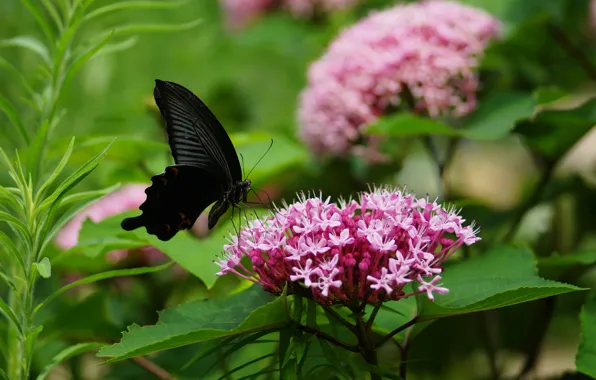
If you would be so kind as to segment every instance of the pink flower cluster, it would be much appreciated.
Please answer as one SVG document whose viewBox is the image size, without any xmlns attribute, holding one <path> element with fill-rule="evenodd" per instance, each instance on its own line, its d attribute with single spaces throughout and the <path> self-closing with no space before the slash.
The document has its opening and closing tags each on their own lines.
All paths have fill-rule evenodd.
<svg viewBox="0 0 596 380">
<path fill-rule="evenodd" d="M 303 197 L 297 202 L 278 210 L 266 220 L 254 220 L 242 228 L 238 236 L 232 235 L 230 244 L 224 247 L 225 255 L 217 264 L 222 268 L 218 275 L 232 273 L 261 285 L 269 292 L 279 295 L 287 282 L 291 293 L 309 294 L 320 303 L 335 304 L 356 300 L 372 303 L 405 298 L 420 293 L 426 293 L 429 299 L 434 300 L 434 293 L 444 294 L 449 290 L 439 286 L 442 263 L 463 244 L 470 245 L 480 240 L 473 225 L 464 226 L 464 220 L 453 210 L 396 189 L 385 187 L 361 194 L 358 201 L 353 200 L 336 205 L 319 197 Z M 246 255 L 252 263 L 252 270 L 247 269 L 240 261 Z M 416 282 L 417 286 L 409 293 L 405 293 L 404 286 Z"/>
<path fill-rule="evenodd" d="M 356 3 L 359 0 L 220 0 L 226 16 L 229 25 L 236 29 L 242 28 L 262 14 L 278 8 L 287 9 L 294 17 L 301 18 L 308 18 L 319 12 L 327 13 L 348 8 Z"/>
<path fill-rule="evenodd" d="M 431 117 L 446 115 L 455 116 L 465 115 L 475 108 L 478 80 L 474 71 L 487 43 L 499 34 L 501 27 L 500 22 L 481 10 L 453 2 L 436 0 L 399 5 L 371 15 L 343 31 L 329 47 L 325 55 L 310 66 L 308 74 L 308 85 L 301 95 L 298 115 L 301 137 L 316 155 L 342 155 L 362 152 L 362 148 L 354 150 L 354 146 L 361 139 L 364 128 L 379 117 L 401 105 L 404 100 L 401 95 L 407 88 L 414 100 L 414 111 L 427 114 Z M 372 142 L 372 148 L 363 150 L 373 154 L 369 161 L 376 161 L 379 157 L 374 155 L 376 140 Z M 365 146 L 372 141 L 364 141 Z"/>
</svg>

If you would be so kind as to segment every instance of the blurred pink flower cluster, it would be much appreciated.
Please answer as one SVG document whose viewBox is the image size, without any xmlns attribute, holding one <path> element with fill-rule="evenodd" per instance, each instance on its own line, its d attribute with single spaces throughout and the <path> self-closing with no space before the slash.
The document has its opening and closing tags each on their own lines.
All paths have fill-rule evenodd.
<svg viewBox="0 0 596 380">
<path fill-rule="evenodd" d="M 473 111 L 476 104 L 476 92 L 479 85 L 475 71 L 486 44 L 500 33 L 501 23 L 483 11 L 454 2 L 435 0 L 396 6 L 370 15 L 358 23 L 344 30 L 329 47 L 325 55 L 311 65 L 308 72 L 308 87 L 301 93 L 298 115 L 301 137 L 316 155 L 342 155 L 365 152 L 371 162 L 383 158 L 375 150 L 378 141 L 365 139 L 364 146 L 354 147 L 362 137 L 363 128 L 404 102 L 403 92 L 407 89 L 413 98 L 414 111 L 433 117 L 446 115 L 461 116 Z"/>
<path fill-rule="evenodd" d="M 328 13 L 333 11 L 345 9 L 355 4 L 358 0 L 220 0 L 222 6 L 225 12 L 228 24 L 234 29 L 238 29 L 245 26 L 256 18 L 265 13 L 278 8 L 286 9 L 294 16 L 298 18 L 305 18 L 312 17 L 315 13 L 320 12 Z"/>
<path fill-rule="evenodd" d="M 130 184 L 100 198 L 91 204 L 78 214 L 71 219 L 58 233 L 55 239 L 55 243 L 60 249 L 67 250 L 77 245 L 79 240 L 79 234 L 83 224 L 86 219 L 90 219 L 93 223 L 98 223 L 108 218 L 130 210 L 136 209 L 145 201 L 146 195 L 144 191 L 147 186 L 146 184 Z M 137 250 L 140 255 L 149 263 L 158 263 L 163 261 L 167 258 L 162 252 L 152 247 L 143 247 Z M 130 250 L 121 249 L 112 251 L 108 253 L 107 257 L 109 261 L 117 262 L 125 258 Z"/>
<path fill-rule="evenodd" d="M 318 197 L 303 197 L 297 202 L 278 210 L 269 219 L 253 221 L 241 229 L 239 236 L 232 235 L 230 244 L 224 247 L 225 255 L 217 264 L 221 267 L 220 275 L 232 273 L 261 285 L 272 294 L 280 294 L 287 282 L 291 293 L 312 294 L 312 298 L 323 304 L 338 304 L 356 300 L 371 303 L 401 299 L 424 292 L 433 301 L 434 293 L 443 294 L 449 290 L 439 285 L 443 262 L 464 244 L 470 245 L 480 240 L 473 225 L 464 225 L 464 220 L 455 211 L 393 188 L 380 188 L 360 195 L 359 201 L 341 202 L 337 205 Z M 240 262 L 245 255 L 252 262 L 252 270 L 247 269 Z M 414 285 L 411 292 L 406 293 L 405 286 L 410 283 Z"/>
</svg>

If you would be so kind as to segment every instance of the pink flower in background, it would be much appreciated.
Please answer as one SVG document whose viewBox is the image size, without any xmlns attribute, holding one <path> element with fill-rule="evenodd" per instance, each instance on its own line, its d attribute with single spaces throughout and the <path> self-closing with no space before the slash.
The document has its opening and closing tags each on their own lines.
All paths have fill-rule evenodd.
<svg viewBox="0 0 596 380">
<path fill-rule="evenodd" d="M 220 0 L 222 6 L 224 10 L 229 26 L 235 29 L 240 29 L 261 15 L 270 11 L 277 9 L 287 9 L 294 17 L 301 18 L 308 18 L 312 17 L 319 12 L 326 13 L 346 9 L 356 4 L 359 0 Z"/>
<path fill-rule="evenodd" d="M 234 29 L 239 29 L 245 26 L 259 16 L 274 8 L 277 4 L 278 0 L 219 0 L 222 6 L 229 26 Z"/>
<path fill-rule="evenodd" d="M 347 9 L 355 4 L 360 0 L 284 0 L 285 6 L 290 12 L 290 13 L 296 17 L 303 18 L 311 17 L 318 11 L 325 13 Z"/>
<path fill-rule="evenodd" d="M 476 104 L 476 92 L 479 85 L 475 70 L 485 47 L 490 40 L 498 36 L 501 26 L 498 20 L 480 10 L 449 1 L 425 1 L 417 3 L 396 6 L 370 15 L 358 23 L 344 30 L 329 47 L 325 55 L 310 66 L 308 73 L 308 87 L 301 93 L 298 117 L 301 129 L 300 136 L 316 155 L 344 155 L 355 152 L 353 148 L 358 144 L 368 145 L 368 138 L 361 142 L 363 129 L 382 115 L 401 105 L 404 101 L 403 92 L 407 89 L 413 98 L 414 111 L 434 117 L 441 116 L 462 116 L 472 111 Z M 371 160 L 380 160 L 373 154 L 368 154 Z"/>
<path fill-rule="evenodd" d="M 85 220 L 90 219 L 93 223 L 98 223 L 105 219 L 124 212 L 138 208 L 146 199 L 145 189 L 147 184 L 129 184 L 113 192 L 98 199 L 70 220 L 58 233 L 55 239 L 55 244 L 63 250 L 67 250 L 77 245 L 79 237 L 79 233 Z M 151 263 L 156 263 L 164 260 L 166 257 L 162 252 L 152 247 L 142 247 L 137 250 Z M 114 250 L 108 254 L 108 260 L 116 262 L 125 258 L 130 250 Z"/>
<path fill-rule="evenodd" d="M 444 294 L 449 290 L 439 285 L 443 262 L 464 244 L 471 245 L 480 239 L 473 225 L 464 225 L 465 220 L 452 209 L 392 188 L 380 188 L 360 195 L 359 201 L 341 202 L 337 205 L 318 197 L 302 197 L 298 202 L 276 210 L 275 214 L 264 220 L 254 220 L 241 229 L 239 236 L 232 235 L 230 244 L 224 247 L 225 255 L 217 264 L 222 268 L 218 275 L 232 273 L 261 285 L 269 292 L 279 295 L 287 282 L 291 293 L 311 294 L 319 303 L 336 304 L 356 300 L 372 303 L 390 300 L 396 300 L 423 293 L 433 300 L 435 293 Z M 252 262 L 252 271 L 240 263 L 244 255 Z M 408 283 L 413 285 L 413 292 L 405 293 L 404 288 Z"/>
</svg>

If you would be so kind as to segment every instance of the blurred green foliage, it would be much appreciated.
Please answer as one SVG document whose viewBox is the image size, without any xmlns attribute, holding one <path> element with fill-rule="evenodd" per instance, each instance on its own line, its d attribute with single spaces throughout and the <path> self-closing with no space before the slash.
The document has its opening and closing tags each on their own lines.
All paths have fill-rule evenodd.
<svg viewBox="0 0 596 380">
<path fill-rule="evenodd" d="M 282 11 L 267 15 L 237 33 L 226 28 L 218 1 L 169 2 L 160 9 L 131 9 L 92 19 L 78 41 L 101 39 L 103 31 L 126 24 L 179 25 L 199 20 L 197 27 L 181 30 L 118 36 L 108 53 L 93 58 L 69 81 L 58 102 L 66 111 L 52 132 L 41 176 L 46 179 L 76 136 L 71 158 L 51 190 L 56 190 L 78 168 L 101 151 L 116 137 L 99 166 L 75 189 L 86 192 L 131 182 L 145 183 L 172 161 L 163 126 L 152 99 L 154 78 L 182 83 L 207 103 L 232 137 L 255 186 L 272 193 L 274 200 L 291 199 L 295 191 L 317 189 L 333 197 L 352 195 L 372 182 L 401 183 L 434 195 L 440 193 L 462 207 L 464 216 L 481 224 L 484 239 L 473 252 L 466 252 L 445 279 L 454 292 L 432 307 L 408 299 L 382 309 L 374 327 L 379 334 L 387 334 L 422 309 L 422 316 L 449 316 L 484 311 L 422 324 L 395 336 L 400 343 L 406 334 L 417 335 L 407 358 L 411 375 L 417 379 L 480 378 L 490 377 L 484 354 L 509 353 L 521 360 L 536 359 L 544 342 L 561 347 L 569 359 L 559 368 L 571 369 L 581 330 L 582 340 L 576 364 L 579 371 L 596 377 L 594 296 L 581 308 L 587 292 L 576 292 L 554 299 L 553 295 L 596 286 L 593 269 L 596 258 L 594 183 L 579 175 L 557 176 L 554 172 L 566 154 L 596 124 L 594 96 L 596 31 L 588 25 L 588 0 L 467 0 L 462 2 L 486 9 L 505 22 L 503 40 L 492 44 L 482 62 L 479 108 L 464 120 L 430 120 L 404 112 L 381 118 L 369 132 L 387 137 L 395 160 L 388 166 L 369 167 L 357 160 L 316 161 L 297 138 L 296 111 L 309 63 L 318 58 L 338 32 L 370 11 L 395 3 L 389 0 L 364 1 L 354 9 L 317 22 L 297 20 Z M 97 224 L 85 221 L 78 246 L 65 252 L 48 245 L 44 260 L 36 264 L 42 277 L 36 287 L 36 302 L 55 297 L 37 313 L 36 322 L 44 325 L 33 362 L 33 374 L 61 378 L 54 364 L 69 359 L 58 366 L 74 379 L 149 379 L 147 362 L 126 360 L 99 367 L 94 354 L 103 345 L 100 356 L 130 358 L 139 354 L 182 379 L 217 378 L 237 367 L 236 378 L 256 373 L 272 379 L 279 375 L 266 371 L 277 366 L 274 352 L 291 340 L 281 357 L 288 378 L 305 356 L 315 377 L 357 373 L 360 363 L 351 353 L 312 343 L 310 336 L 298 334 L 292 325 L 278 332 L 267 327 L 290 322 L 282 307 L 287 298 L 271 298 L 232 276 L 216 277 L 214 260 L 234 226 L 223 221 L 208 238 L 200 240 L 186 233 L 165 244 L 141 232 L 123 233 L 118 226 L 123 214 Z M 500 143 L 505 153 L 513 144 L 510 135 L 534 159 L 532 175 L 521 176 L 522 192 L 509 207 L 495 208 L 488 196 L 469 196 L 464 185 L 437 190 L 437 170 L 411 165 L 432 161 L 423 140 L 432 136 L 438 145 L 453 138 L 464 138 L 460 146 Z M 0 102 L 0 146 L 9 154 L 26 146 L 22 132 L 10 124 L 36 125 L 35 114 L 22 99 L 27 89 L 11 67 L 15 66 L 33 86 L 45 78 L 36 63 L 46 54 L 33 40 L 16 36 L 41 36 L 42 32 L 24 6 L 28 1 L 2 0 L 0 6 L 0 91 L 15 107 Z M 105 254 L 114 249 L 133 249 L 152 244 L 177 262 L 176 268 L 148 268 L 142 255 L 129 254 L 123 261 L 110 262 Z M 322 331 L 342 337 L 349 333 L 308 309 L 303 318 Z M 396 345 L 387 344 L 380 353 L 380 363 L 398 372 Z M 545 205 L 554 216 L 533 221 L 527 211 Z M 507 356 L 499 362 L 508 376 L 518 371 L 514 360 Z M 489 181 L 481 172 L 454 173 L 472 182 Z M 493 246 L 504 237 L 528 248 Z M 10 185 L 9 172 L 0 170 L 0 185 Z M 549 280 L 537 277 L 532 252 L 538 259 L 539 274 Z M 263 160 L 255 167 L 273 138 L 274 144 Z M 96 0 L 95 8 L 118 2 Z M 8 324 L 0 318 L 0 333 L 5 334 Z M 518 302 L 550 297 L 525 305 Z M 132 324 L 123 340 L 119 333 Z M 76 286 L 63 287 L 67 281 L 77 281 Z M 518 166 L 509 166 L 508 171 L 515 175 Z"/>
</svg>

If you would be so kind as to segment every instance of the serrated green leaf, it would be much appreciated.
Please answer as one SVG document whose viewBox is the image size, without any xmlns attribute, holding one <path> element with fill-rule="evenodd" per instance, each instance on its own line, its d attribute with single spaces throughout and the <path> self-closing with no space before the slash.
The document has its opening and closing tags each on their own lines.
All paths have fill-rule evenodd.
<svg viewBox="0 0 596 380">
<path fill-rule="evenodd" d="M 89 343 L 81 343 L 70 346 L 64 349 L 52 358 L 52 362 L 45 366 L 44 368 L 37 377 L 37 380 L 44 380 L 51 371 L 51 370 L 62 362 L 73 357 L 81 354 L 85 352 L 98 350 L 102 347 L 102 343 L 95 343 L 91 342 Z"/>
<path fill-rule="evenodd" d="M 538 113 L 533 120 L 521 122 L 516 127 L 514 131 L 525 137 L 527 144 L 535 151 L 539 153 L 545 158 L 553 162 L 557 160 L 569 151 L 596 123 L 596 99 L 591 99 L 575 109 L 555 110 L 544 110 Z"/>
<path fill-rule="evenodd" d="M 578 371 L 592 377 L 596 377 L 596 293 L 592 292 L 591 296 L 586 301 L 580 314 L 581 332 L 581 341 L 576 356 L 575 363 Z"/>
<path fill-rule="evenodd" d="M 529 118 L 533 114 L 535 107 L 535 101 L 531 93 L 508 92 L 491 92 L 488 96 L 480 101 L 477 108 L 464 122 L 465 128 L 460 131 L 463 136 L 470 139 L 481 140 L 493 140 L 502 138 L 508 135 L 514 128 L 517 121 Z"/>
<path fill-rule="evenodd" d="M 51 264 L 49 258 L 45 257 L 39 262 L 38 263 L 34 263 L 34 265 L 41 276 L 46 279 L 51 277 Z"/>
<path fill-rule="evenodd" d="M 132 9 L 139 9 L 143 8 L 154 9 L 162 9 L 178 7 L 187 2 L 185 0 L 179 1 L 173 0 L 171 1 L 120 1 L 115 3 L 100 7 L 88 13 L 84 18 L 85 21 L 87 21 L 100 16 L 103 15 L 121 10 Z"/>
<path fill-rule="evenodd" d="M 423 135 L 437 135 L 458 136 L 460 132 L 439 121 L 417 115 L 406 111 L 401 112 L 397 112 L 387 116 L 381 117 L 367 128 L 366 132 L 372 134 L 377 134 L 403 137 Z"/>
<path fill-rule="evenodd" d="M 16 129 L 21 137 L 22 137 L 26 144 L 29 144 L 30 140 L 29 134 L 24 125 L 22 121 L 21 117 L 19 113 L 11 102 L 7 99 L 1 96 L 0 97 L 0 110 L 6 115 L 8 119 L 11 123 Z"/>
<path fill-rule="evenodd" d="M 287 322 L 285 311 L 279 298 L 272 302 L 272 296 L 255 286 L 241 293 L 225 299 L 216 299 L 195 301 L 161 312 L 159 321 L 156 325 L 141 327 L 134 325 L 128 328 L 128 332 L 124 333 L 121 342 L 101 349 L 97 356 L 111 358 L 106 363 L 125 359 L 136 356 L 219 338 L 243 334 L 249 332 L 263 331 L 281 328 Z"/>
<path fill-rule="evenodd" d="M 96 274 L 80 279 L 62 287 L 50 295 L 42 302 L 37 305 L 32 314 L 36 314 L 39 310 L 52 300 L 70 289 L 78 286 L 92 283 L 107 279 L 121 277 L 138 275 L 157 272 L 172 266 L 173 262 L 169 262 L 158 266 L 115 270 Z"/>
<path fill-rule="evenodd" d="M 19 36 L 8 39 L 0 40 L 0 47 L 19 47 L 24 48 L 35 53 L 41 57 L 46 64 L 51 64 L 51 59 L 48 51 L 45 45 L 40 41 L 36 38 L 32 36 Z"/>
<path fill-rule="evenodd" d="M 448 294 L 442 295 L 437 295 L 434 303 L 420 295 L 420 321 L 429 320 L 449 316 L 494 309 L 584 289 L 571 285 L 543 279 L 538 276 L 532 252 L 526 248 L 520 248 L 512 246 L 495 246 L 482 255 L 461 263 L 447 267 L 442 275 L 442 284 L 450 290 Z"/>
</svg>

